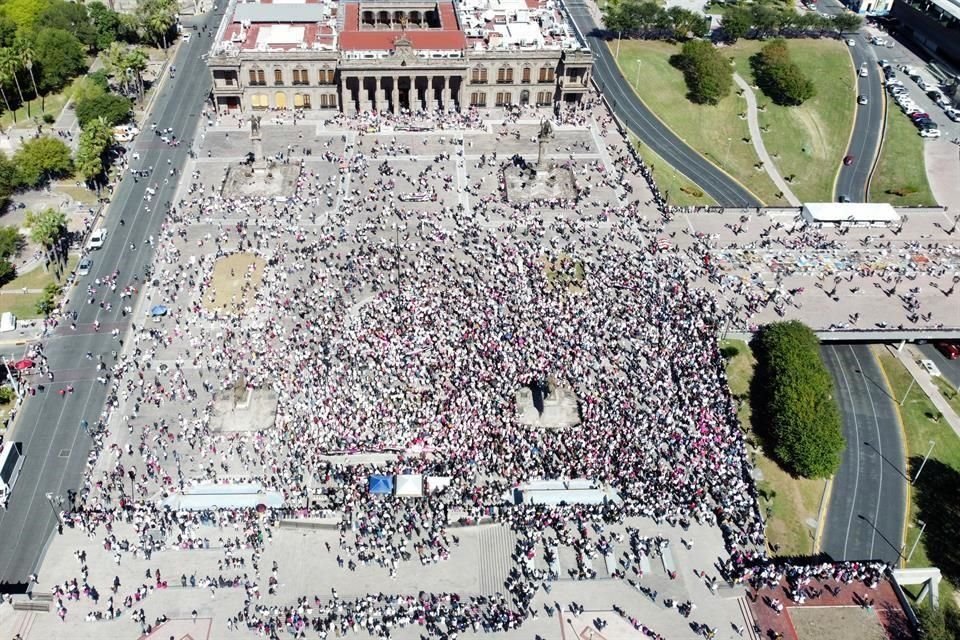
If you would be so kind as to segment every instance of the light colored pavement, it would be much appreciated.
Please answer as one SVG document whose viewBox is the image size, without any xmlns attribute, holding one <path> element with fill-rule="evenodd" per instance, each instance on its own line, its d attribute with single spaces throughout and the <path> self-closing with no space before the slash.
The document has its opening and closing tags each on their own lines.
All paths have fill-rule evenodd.
<svg viewBox="0 0 960 640">
<path fill-rule="evenodd" d="M 742 91 L 747 103 L 747 120 L 753 146 L 763 165 L 764 170 L 782 193 L 791 206 L 800 206 L 801 202 L 795 195 L 781 175 L 772 159 L 765 148 L 758 120 L 758 106 L 755 93 L 750 85 L 738 74 L 734 73 L 733 78 Z"/>
<path fill-rule="evenodd" d="M 928 181 L 932 192 L 938 204 L 947 208 L 951 217 L 960 215 L 960 145 L 954 144 L 942 137 L 936 140 L 925 141 L 924 152 L 924 159 Z"/>
<path fill-rule="evenodd" d="M 958 437 L 960 437 L 960 418 L 942 395 L 929 374 L 921 368 L 917 361 L 924 358 L 923 354 L 918 351 L 913 345 L 905 345 L 903 349 L 889 348 L 890 352 L 905 366 L 920 388 L 925 392 L 938 411 L 942 414 L 944 419 Z"/>
</svg>

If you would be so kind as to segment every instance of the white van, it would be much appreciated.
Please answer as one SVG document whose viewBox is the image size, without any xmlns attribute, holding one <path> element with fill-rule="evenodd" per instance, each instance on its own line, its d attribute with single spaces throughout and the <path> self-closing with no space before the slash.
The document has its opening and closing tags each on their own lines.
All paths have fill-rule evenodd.
<svg viewBox="0 0 960 640">
<path fill-rule="evenodd" d="M 0 455 L 0 503 L 5 503 L 12 492 L 20 473 L 24 459 L 22 452 L 22 443 L 18 442 L 8 442 L 4 446 Z"/>
</svg>

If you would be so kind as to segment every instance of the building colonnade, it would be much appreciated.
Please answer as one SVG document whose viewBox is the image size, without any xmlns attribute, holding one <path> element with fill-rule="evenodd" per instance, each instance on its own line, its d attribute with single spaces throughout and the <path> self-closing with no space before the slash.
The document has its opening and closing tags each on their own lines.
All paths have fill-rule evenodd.
<svg viewBox="0 0 960 640">
<path fill-rule="evenodd" d="M 433 74 L 411 73 L 378 73 L 341 71 L 340 84 L 344 112 L 351 115 L 359 112 L 370 111 L 387 111 L 395 113 L 405 110 L 411 111 L 456 108 L 462 106 L 462 90 L 464 83 L 464 76 L 460 73 Z"/>
</svg>

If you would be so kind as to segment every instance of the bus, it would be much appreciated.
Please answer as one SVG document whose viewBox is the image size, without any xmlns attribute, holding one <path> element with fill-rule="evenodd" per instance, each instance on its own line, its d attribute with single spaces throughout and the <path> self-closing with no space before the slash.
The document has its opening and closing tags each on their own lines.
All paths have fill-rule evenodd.
<svg viewBox="0 0 960 640">
<path fill-rule="evenodd" d="M 22 443 L 18 442 L 8 442 L 3 447 L 2 452 L 0 452 L 0 503 L 5 504 L 9 497 L 19 476 L 23 464 L 24 458 L 22 451 Z"/>
</svg>

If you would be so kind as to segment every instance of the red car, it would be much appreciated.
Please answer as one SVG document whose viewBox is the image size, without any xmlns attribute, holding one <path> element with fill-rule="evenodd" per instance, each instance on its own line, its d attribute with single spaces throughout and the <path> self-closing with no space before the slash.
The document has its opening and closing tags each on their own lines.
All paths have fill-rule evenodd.
<svg viewBox="0 0 960 640">
<path fill-rule="evenodd" d="M 849 166 L 853 164 L 854 160 L 854 156 L 850 155 L 848 155 L 843 158 L 843 163 L 845 166 Z"/>
<path fill-rule="evenodd" d="M 960 346 L 946 342 L 939 342 L 934 345 L 947 359 L 954 360 L 960 358 Z"/>
</svg>

